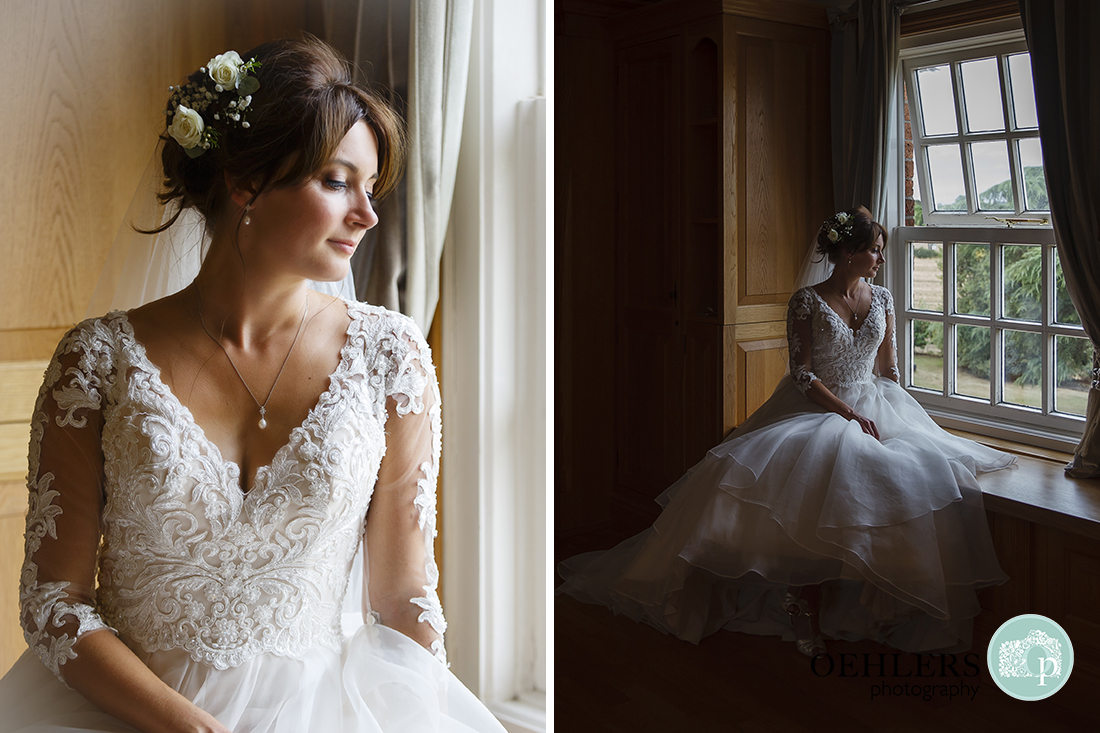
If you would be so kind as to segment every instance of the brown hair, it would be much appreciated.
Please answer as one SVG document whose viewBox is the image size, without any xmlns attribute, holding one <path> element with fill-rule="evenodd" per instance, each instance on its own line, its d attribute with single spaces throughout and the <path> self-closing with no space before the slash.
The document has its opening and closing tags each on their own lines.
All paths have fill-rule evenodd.
<svg viewBox="0 0 1100 733">
<path fill-rule="evenodd" d="M 267 42 L 241 55 L 246 62 L 254 58 L 259 67 L 253 72 L 260 84 L 247 111 L 248 128 L 227 125 L 221 132 L 218 145 L 193 158 L 166 132 L 161 135 L 164 190 L 158 195 L 163 204 L 178 201 L 179 210 L 166 224 L 147 233 L 159 232 L 170 226 L 185 208 L 194 208 L 205 217 L 208 228 L 218 221 L 228 197 L 224 176 L 257 184 L 254 198 L 267 189 L 298 186 L 315 175 L 331 160 L 346 133 L 361 119 L 373 129 L 378 144 L 379 170 L 373 194 L 379 199 L 394 189 L 400 177 L 406 156 L 405 126 L 384 94 L 354 83 L 351 65 L 330 46 L 312 35 L 303 34 L 300 38 Z M 190 81 L 201 81 L 206 73 L 201 69 L 190 75 Z"/>
<path fill-rule="evenodd" d="M 835 214 L 824 222 L 817 235 L 816 242 L 816 252 L 835 264 L 845 255 L 850 255 L 869 249 L 881 235 L 884 248 L 889 238 L 884 226 L 873 220 L 868 209 L 861 206 L 840 213 L 847 214 L 850 220 L 845 224 L 840 224 Z M 835 242 L 831 241 L 828 236 L 830 230 L 837 231 L 839 236 Z"/>
</svg>

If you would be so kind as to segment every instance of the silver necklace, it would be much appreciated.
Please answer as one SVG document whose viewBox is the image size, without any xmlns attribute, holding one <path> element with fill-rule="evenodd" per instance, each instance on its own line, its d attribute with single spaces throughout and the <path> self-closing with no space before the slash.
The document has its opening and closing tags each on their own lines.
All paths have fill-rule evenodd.
<svg viewBox="0 0 1100 733">
<path fill-rule="evenodd" d="M 849 303 L 846 295 L 840 291 L 840 289 L 834 286 L 834 290 L 841 299 L 845 306 L 852 313 L 853 322 L 858 323 L 859 319 L 859 316 L 856 310 Z M 857 308 L 861 304 L 863 292 L 861 288 L 856 304 Z"/>
<path fill-rule="evenodd" d="M 201 291 L 197 290 L 199 301 L 199 312 L 200 322 L 207 335 L 220 347 L 227 358 L 231 366 L 259 409 L 260 418 L 258 424 L 259 429 L 267 428 L 266 413 L 266 406 L 270 399 L 300 336 L 308 310 L 308 291 L 307 289 L 302 317 L 295 337 L 265 400 L 262 404 L 258 400 L 222 343 L 219 339 L 214 337 L 206 326 L 202 313 L 202 304 Z"/>
</svg>

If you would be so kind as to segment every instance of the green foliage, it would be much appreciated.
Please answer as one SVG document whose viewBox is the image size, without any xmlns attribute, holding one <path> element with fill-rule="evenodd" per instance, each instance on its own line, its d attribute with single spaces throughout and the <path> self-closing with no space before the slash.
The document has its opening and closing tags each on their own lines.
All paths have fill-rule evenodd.
<svg viewBox="0 0 1100 733">
<path fill-rule="evenodd" d="M 1027 210 L 1049 211 L 1049 202 L 1045 180 L 1045 175 L 1042 166 L 1028 166 L 1024 169 L 1024 184 Z M 978 209 L 984 211 L 1015 211 L 1011 180 L 1005 180 L 988 188 L 978 194 Z M 965 194 L 960 194 L 952 203 L 935 205 L 936 211 L 967 211 L 967 202 Z"/>
<path fill-rule="evenodd" d="M 942 355 L 942 334 L 943 324 L 939 322 L 934 322 L 919 320 L 914 320 L 914 350 L 918 353 L 924 353 Z"/>
<path fill-rule="evenodd" d="M 923 226 L 924 224 L 923 209 L 921 201 L 917 200 L 914 203 L 914 226 Z"/>
<path fill-rule="evenodd" d="M 1041 320 L 1042 284 L 1042 246 L 1027 246 L 1006 248 L 1003 283 L 1006 315 L 1014 319 L 1036 321 Z M 959 313 L 989 314 L 989 246 L 960 244 L 956 248 L 956 262 L 958 295 L 956 307 Z M 1033 334 L 1008 330 L 1005 337 L 1005 372 L 1007 380 L 1021 385 L 1040 384 L 1042 372 L 1042 354 Z M 958 367 L 984 379 L 989 378 L 990 332 L 989 328 L 959 327 L 957 353 Z M 1088 339 L 1063 339 L 1057 363 L 1057 382 L 1088 379 L 1091 370 L 1092 350 Z M 1059 298 L 1058 320 L 1064 323 L 1076 321 L 1076 313 L 1067 298 Z M 1058 269 L 1055 288 L 1064 293 L 1064 278 Z"/>
</svg>

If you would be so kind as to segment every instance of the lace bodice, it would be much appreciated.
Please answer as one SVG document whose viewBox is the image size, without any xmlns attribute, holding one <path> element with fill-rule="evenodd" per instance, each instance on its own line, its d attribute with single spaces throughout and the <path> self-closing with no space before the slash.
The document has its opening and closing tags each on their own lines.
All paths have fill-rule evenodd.
<svg viewBox="0 0 1100 733">
<path fill-rule="evenodd" d="M 873 379 L 877 368 L 879 375 L 898 381 L 893 299 L 887 288 L 871 285 L 871 304 L 865 321 L 855 330 L 823 300 L 813 287 L 805 287 L 795 292 L 789 301 L 787 327 L 790 374 L 798 388 L 805 394 L 813 380 L 819 380 L 831 391 Z"/>
<path fill-rule="evenodd" d="M 195 660 L 225 670 L 263 653 L 294 657 L 315 645 L 342 648 L 341 609 L 354 556 L 366 531 L 364 550 L 371 549 L 372 497 L 398 509 L 378 520 L 401 567 L 413 568 L 414 612 L 438 634 L 432 650 L 445 662 L 442 640 L 445 623 L 436 593 L 438 575 L 432 549 L 440 436 L 438 390 L 427 344 L 411 319 L 379 308 L 348 302 L 351 321 L 338 367 L 318 402 L 246 493 L 240 491 L 240 467 L 226 460 L 160 378 L 122 312 L 83 322 L 63 338 L 48 368 L 32 421 L 26 549 L 20 589 L 21 617 L 28 644 L 54 672 L 77 654 L 75 643 L 86 633 L 109 626 L 129 645 L 149 651 L 183 649 Z M 396 559 L 368 554 L 364 563 L 369 580 L 379 561 L 391 569 Z M 369 598 L 363 599 L 367 624 L 379 617 Z"/>
</svg>

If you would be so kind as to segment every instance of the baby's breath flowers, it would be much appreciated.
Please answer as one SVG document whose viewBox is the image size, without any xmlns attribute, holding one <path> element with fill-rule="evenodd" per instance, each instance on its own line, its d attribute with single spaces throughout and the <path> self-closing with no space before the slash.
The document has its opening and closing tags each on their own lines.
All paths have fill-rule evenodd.
<svg viewBox="0 0 1100 733">
<path fill-rule="evenodd" d="M 222 132 L 233 124 L 248 130 L 251 124 L 243 117 L 252 100 L 252 94 L 259 89 L 259 82 L 254 73 L 261 64 L 254 59 L 245 62 L 234 50 L 216 56 L 197 72 L 191 75 L 187 84 L 177 87 L 168 87 L 172 94 L 166 110 L 169 119 L 168 134 L 183 147 L 189 157 L 198 157 L 209 149 L 217 147 Z"/>
</svg>

